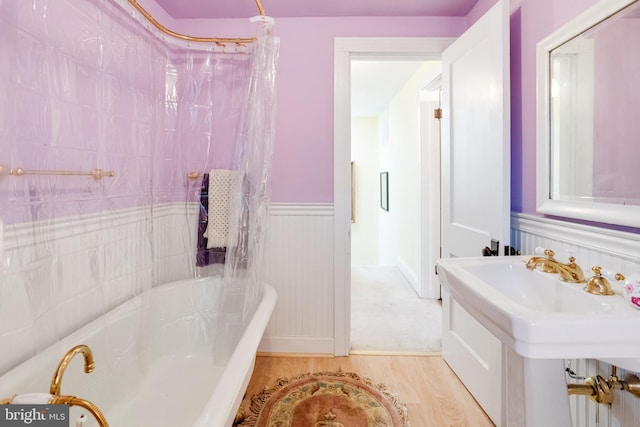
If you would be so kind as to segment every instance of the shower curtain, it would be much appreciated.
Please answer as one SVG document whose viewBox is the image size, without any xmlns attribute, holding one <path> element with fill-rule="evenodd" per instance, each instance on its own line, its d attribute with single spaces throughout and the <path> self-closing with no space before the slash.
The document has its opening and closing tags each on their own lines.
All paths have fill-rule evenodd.
<svg viewBox="0 0 640 427">
<path fill-rule="evenodd" d="M 256 308 L 262 294 L 260 271 L 267 228 L 270 199 L 271 166 L 274 138 L 275 114 L 275 81 L 279 39 L 272 35 L 271 25 L 265 20 L 262 34 L 249 46 L 241 47 L 241 53 L 188 51 L 181 52 L 187 73 L 180 73 L 173 92 L 177 94 L 176 113 L 176 128 L 183 130 L 177 133 L 181 139 L 187 134 L 187 141 L 202 139 L 206 141 L 207 152 L 194 157 L 186 169 L 208 172 L 213 169 L 230 169 L 236 171 L 238 178 L 233 186 L 224 266 L 222 267 L 223 287 L 222 297 L 216 310 L 218 314 L 205 325 L 206 333 L 211 336 L 217 363 L 225 363 Z M 197 182 L 192 185 L 188 202 L 197 203 L 201 195 L 201 187 Z M 195 270 L 197 275 L 221 274 L 217 269 L 204 268 Z M 196 234 L 199 225 L 197 220 L 194 224 Z"/>
<path fill-rule="evenodd" d="M 216 330 L 222 330 L 228 347 L 233 344 L 238 331 L 231 326 L 245 324 L 260 297 L 259 270 L 268 212 L 274 113 L 275 68 L 279 43 L 265 23 L 255 43 L 219 45 L 177 41 L 160 34 L 123 0 L 58 2 L 35 0 L 0 2 L 0 278 L 0 348 L 7 349 L 0 363 L 0 374 L 135 295 L 166 282 L 211 274 L 196 267 L 198 216 L 201 181 L 187 178 L 193 172 L 201 175 L 213 169 L 236 169 L 242 178 L 234 192 L 230 230 L 241 237 L 229 244 L 224 272 L 224 303 L 210 309 L 217 321 L 205 321 L 203 327 L 217 345 Z M 56 175 L 48 172 L 91 172 L 94 168 L 113 173 L 95 180 L 91 175 Z M 10 173 L 20 168 L 27 172 L 23 175 Z"/>
<path fill-rule="evenodd" d="M 250 319 L 262 294 L 260 274 L 270 199 L 270 183 L 275 121 L 275 83 L 276 63 L 279 45 L 278 40 L 271 35 L 269 25 L 265 24 L 265 36 L 259 37 L 255 45 L 251 76 L 249 83 L 246 110 L 242 118 L 238 142 L 238 169 L 240 177 L 236 185 L 231 211 L 227 255 L 224 271 L 223 314 L 217 334 L 218 355 L 223 361 L 229 356 L 246 324 Z"/>
</svg>

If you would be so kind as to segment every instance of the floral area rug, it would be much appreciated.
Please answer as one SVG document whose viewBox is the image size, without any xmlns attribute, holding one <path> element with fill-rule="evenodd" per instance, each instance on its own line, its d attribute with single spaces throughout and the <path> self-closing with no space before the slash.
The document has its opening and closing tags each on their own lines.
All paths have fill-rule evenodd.
<svg viewBox="0 0 640 427">
<path fill-rule="evenodd" d="M 280 378 L 275 385 L 252 397 L 248 413 L 242 409 L 235 425 L 245 427 L 409 427 L 406 407 L 382 384 L 373 384 L 371 380 L 352 373 L 338 371 L 334 373 L 326 372 L 299 375 L 290 379 Z"/>
</svg>

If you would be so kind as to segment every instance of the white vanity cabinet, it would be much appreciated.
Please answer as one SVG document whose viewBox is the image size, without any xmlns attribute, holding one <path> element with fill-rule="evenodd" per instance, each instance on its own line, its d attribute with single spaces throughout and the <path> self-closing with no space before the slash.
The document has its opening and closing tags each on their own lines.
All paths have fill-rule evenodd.
<svg viewBox="0 0 640 427">
<path fill-rule="evenodd" d="M 443 358 L 456 374 L 497 427 L 505 427 L 503 405 L 504 396 L 502 384 L 503 380 L 503 356 L 502 343 L 473 317 L 451 297 L 446 287 L 442 286 L 443 325 L 442 346 Z"/>
</svg>

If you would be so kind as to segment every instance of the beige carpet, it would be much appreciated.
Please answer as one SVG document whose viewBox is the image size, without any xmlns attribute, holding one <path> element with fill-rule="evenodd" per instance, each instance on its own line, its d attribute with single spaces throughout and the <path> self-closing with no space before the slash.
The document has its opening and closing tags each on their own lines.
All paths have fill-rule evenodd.
<svg viewBox="0 0 640 427">
<path fill-rule="evenodd" d="M 392 267 L 353 265 L 351 271 L 352 300 L 351 305 L 351 352 L 433 353 L 441 351 L 442 308 L 436 300 L 420 299 L 397 267 Z"/>
</svg>

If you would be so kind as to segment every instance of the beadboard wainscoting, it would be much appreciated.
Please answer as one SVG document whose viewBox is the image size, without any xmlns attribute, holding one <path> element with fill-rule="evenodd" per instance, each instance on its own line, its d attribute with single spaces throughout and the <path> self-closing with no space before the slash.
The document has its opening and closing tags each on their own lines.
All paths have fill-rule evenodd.
<svg viewBox="0 0 640 427">
<path fill-rule="evenodd" d="M 588 276 L 591 272 L 591 267 L 598 265 L 605 269 L 627 274 L 640 273 L 640 235 L 615 231 L 521 214 L 512 214 L 512 245 L 523 254 L 534 254 L 536 247 L 555 250 L 557 259 L 564 260 L 571 254 L 576 257 L 576 261 L 583 269 Z M 630 393 L 622 391 L 615 391 L 615 398 L 611 406 L 593 403 L 587 396 L 570 396 L 573 423 L 575 427 L 627 427 L 640 425 L 640 400 Z M 609 378 L 611 371 L 611 365 L 599 360 L 567 360 L 567 364 L 579 376 L 586 377 L 598 375 Z M 618 377 L 623 378 L 626 372 L 618 369 Z M 582 382 L 570 378 L 569 382 Z M 635 334 L 639 331 L 628 331 Z"/>
<path fill-rule="evenodd" d="M 258 351 L 273 353 L 334 353 L 334 273 L 333 260 L 334 212 L 332 204 L 281 204 L 275 203 L 271 205 L 264 259 L 264 279 L 278 291 L 278 299 L 275 309 Z"/>
</svg>

